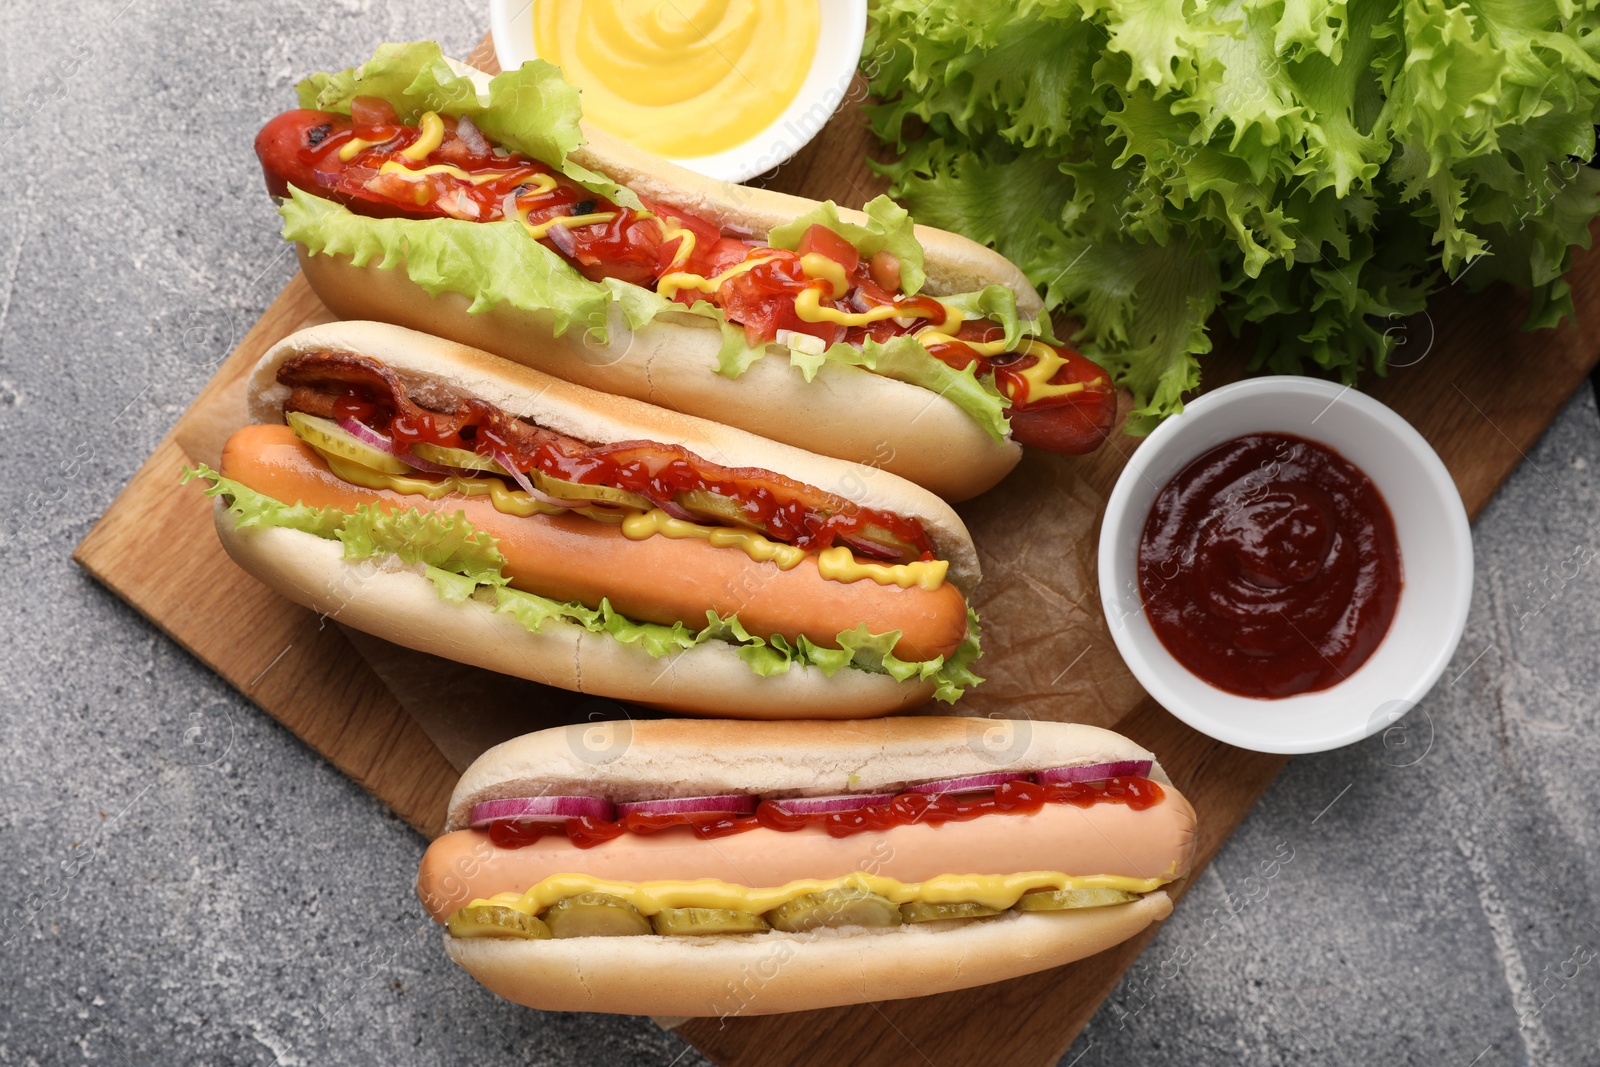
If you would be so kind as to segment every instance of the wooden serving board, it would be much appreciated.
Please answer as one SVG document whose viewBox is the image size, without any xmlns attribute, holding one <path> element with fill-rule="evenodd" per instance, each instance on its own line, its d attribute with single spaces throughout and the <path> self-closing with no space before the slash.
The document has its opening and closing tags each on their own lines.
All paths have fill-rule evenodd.
<svg viewBox="0 0 1600 1067">
<path fill-rule="evenodd" d="M 440 701 L 395 681 L 395 664 L 413 658 L 281 599 L 234 567 L 211 532 L 211 506 L 195 487 L 178 488 L 179 469 L 196 460 L 213 461 L 224 435 L 243 419 L 243 376 L 269 345 L 297 328 L 331 318 L 298 274 L 254 326 L 76 550 L 78 563 L 423 833 L 436 836 L 460 765 L 495 737 L 585 717 L 572 696 L 526 684 L 515 688 L 516 712 L 483 727 L 489 734 L 449 734 L 423 712 Z M 1230 748 L 1186 728 L 1143 695 L 1119 662 L 1101 617 L 1094 587 L 1094 534 L 1103 502 L 1137 440 L 1120 437 L 1091 458 L 1071 460 L 1031 455 L 1004 485 L 964 510 L 983 555 L 987 577 L 978 602 L 989 621 L 983 670 L 992 679 L 957 707 L 969 713 L 1081 719 L 1115 727 L 1155 751 L 1199 812 L 1199 865 L 1209 861 L 1286 761 Z M 1527 301 L 1504 288 L 1479 297 L 1448 290 L 1408 330 L 1408 366 L 1366 386 L 1416 425 L 1447 463 L 1470 513 L 1476 515 L 1600 357 L 1600 254 L 1584 253 L 1569 276 L 1579 307 L 1578 325 L 1531 335 L 1518 332 Z M 940 996 L 778 1016 L 690 1019 L 679 1031 L 719 1065 L 938 1062 L 943 1067 L 1004 1062 L 1024 1067 L 1055 1063 L 1155 932 L 1055 972 Z M 879 151 L 861 125 L 852 98 L 812 145 L 766 181 L 769 186 L 858 207 L 884 187 L 865 162 Z M 1218 354 L 1205 363 L 1208 387 L 1237 378 L 1243 363 L 1239 347 L 1218 336 Z M 503 678 L 459 667 L 446 692 L 495 692 L 509 708 Z M 492 53 L 483 46 L 471 59 L 492 69 Z M 1034 577 L 1042 567 L 1055 578 L 1042 586 Z"/>
</svg>

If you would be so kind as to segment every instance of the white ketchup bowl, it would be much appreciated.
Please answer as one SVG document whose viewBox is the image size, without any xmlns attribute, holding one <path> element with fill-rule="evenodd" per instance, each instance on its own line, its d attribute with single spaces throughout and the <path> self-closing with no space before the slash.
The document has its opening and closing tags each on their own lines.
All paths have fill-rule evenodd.
<svg viewBox="0 0 1600 1067">
<path fill-rule="evenodd" d="M 1444 464 L 1420 434 L 1389 407 L 1353 389 L 1307 377 L 1269 376 L 1239 382 L 1200 396 L 1180 414 L 1165 421 L 1137 448 L 1110 495 L 1100 534 L 1098 561 L 1101 599 L 1116 647 L 1139 682 L 1156 701 L 1191 727 L 1230 745 L 1270 753 L 1309 753 L 1349 745 L 1387 728 L 1419 701 L 1441 677 L 1463 634 L 1471 596 L 1473 563 L 1470 528 L 1462 501 Z M 1285 433 L 1326 445 L 1364 472 L 1380 492 L 1394 520 L 1404 585 L 1389 630 L 1371 656 L 1346 679 L 1326 689 L 1272 700 L 1241 696 L 1217 688 L 1186 669 L 1160 642 L 1144 612 L 1138 584 L 1137 556 L 1144 524 L 1160 491 L 1191 462 L 1222 443 L 1252 433 Z"/>
</svg>

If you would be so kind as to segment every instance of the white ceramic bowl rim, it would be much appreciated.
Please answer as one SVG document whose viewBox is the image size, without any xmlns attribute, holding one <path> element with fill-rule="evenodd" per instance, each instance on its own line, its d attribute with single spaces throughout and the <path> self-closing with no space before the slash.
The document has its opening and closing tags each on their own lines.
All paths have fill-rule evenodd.
<svg viewBox="0 0 1600 1067">
<path fill-rule="evenodd" d="M 866 28 L 867 0 L 812 0 L 820 5 L 822 18 L 817 47 L 810 69 L 794 99 L 770 125 L 743 144 L 715 154 L 672 161 L 706 176 L 739 183 L 776 169 L 812 140 L 847 98 L 860 59 Z M 511 70 L 536 57 L 532 28 L 532 0 L 490 0 L 490 23 L 497 59 L 502 69 Z"/>
<path fill-rule="evenodd" d="M 1164 421 L 1134 453 L 1108 499 L 1099 548 L 1099 580 L 1102 601 L 1115 644 L 1137 679 L 1162 706 L 1200 732 L 1242 748 L 1278 753 L 1317 752 L 1356 742 L 1391 726 L 1438 681 L 1459 643 L 1470 604 L 1473 568 L 1470 525 L 1448 470 L 1420 434 L 1391 409 L 1363 393 L 1315 378 L 1269 375 L 1229 385 L 1198 397 L 1182 414 Z M 1383 495 L 1395 522 L 1405 583 L 1390 631 L 1369 659 L 1347 679 L 1328 689 L 1277 700 L 1259 700 L 1228 693 L 1199 680 L 1166 651 L 1143 615 L 1136 574 L 1138 540 L 1149 509 L 1160 489 L 1192 460 L 1224 441 L 1252 432 L 1286 432 L 1325 444 L 1365 471 Z"/>
</svg>

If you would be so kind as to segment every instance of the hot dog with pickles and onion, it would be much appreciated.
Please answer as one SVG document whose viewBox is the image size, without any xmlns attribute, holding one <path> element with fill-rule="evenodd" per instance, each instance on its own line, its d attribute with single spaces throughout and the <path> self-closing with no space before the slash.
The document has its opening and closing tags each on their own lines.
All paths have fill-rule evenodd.
<svg viewBox="0 0 1600 1067">
<path fill-rule="evenodd" d="M 384 319 L 469 343 L 572 381 L 731 424 L 817 452 L 884 467 L 957 501 L 996 483 L 1019 459 L 1017 442 L 1067 454 L 1093 450 L 1110 430 L 1116 399 L 1105 372 L 1076 353 L 1037 335 L 1040 299 L 1019 271 L 997 254 L 955 235 L 913 226 L 904 211 L 882 197 L 861 214 L 794 197 L 711 181 L 579 126 L 577 93 L 549 65 L 535 62 L 486 83 L 442 58 L 432 42 L 386 46 L 358 70 L 314 76 L 299 86 L 303 108 L 277 116 L 260 131 L 255 147 L 307 277 L 325 304 L 344 317 Z"/>
<path fill-rule="evenodd" d="M 565 688 L 702 714 L 756 717 L 851 717 L 903 710 L 936 696 L 951 701 L 976 678 L 977 630 L 966 597 L 980 576 L 976 556 L 961 520 L 940 499 L 900 478 L 561 381 L 455 343 L 386 324 L 346 322 L 306 329 L 273 346 L 253 372 L 249 397 L 255 420 L 226 441 L 219 470 L 199 472 L 227 502 L 217 513 L 218 534 L 236 561 L 287 596 L 401 644 Z"/>
<path fill-rule="evenodd" d="M 430 845 L 419 870 L 418 893 L 429 914 L 445 928 L 448 953 L 493 992 L 544 1009 L 697 1016 L 772 1013 L 944 992 L 1054 967 L 1121 942 L 1171 910 L 1164 886 L 1188 873 L 1194 849 L 1195 814 L 1147 751 L 1109 730 L 1050 722 L 910 717 L 849 723 L 625 721 L 542 731 L 496 746 L 469 767 L 451 797 L 446 833 Z"/>
</svg>

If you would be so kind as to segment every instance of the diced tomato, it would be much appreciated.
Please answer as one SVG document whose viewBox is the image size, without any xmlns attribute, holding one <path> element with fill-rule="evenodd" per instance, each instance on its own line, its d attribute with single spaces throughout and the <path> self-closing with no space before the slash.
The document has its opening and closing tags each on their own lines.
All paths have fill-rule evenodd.
<svg viewBox="0 0 1600 1067">
<path fill-rule="evenodd" d="M 793 297 L 776 303 L 769 333 L 763 336 L 767 340 L 774 339 L 778 331 L 785 330 L 795 333 L 812 335 L 819 338 L 829 345 L 843 341 L 847 331 L 844 326 L 828 322 L 808 322 L 801 319 L 795 309 Z"/>
<path fill-rule="evenodd" d="M 752 255 L 759 247 L 745 241 L 734 238 L 719 238 L 706 256 L 706 277 L 715 277 L 725 271 L 742 263 Z"/>
<path fill-rule="evenodd" d="M 849 241 L 821 224 L 812 224 L 802 237 L 796 252 L 802 256 L 811 253 L 818 253 L 842 265 L 848 275 L 854 272 L 860 260 L 859 252 Z"/>
<path fill-rule="evenodd" d="M 809 323 L 800 319 L 794 308 L 795 296 L 811 282 L 800 271 L 798 257 L 792 254 L 771 250 L 761 251 L 776 258 L 733 277 L 720 289 L 720 305 L 729 319 L 744 326 L 751 341 L 772 341 L 780 329 L 816 336 L 831 344 L 844 337 L 844 327 L 829 323 Z"/>
</svg>

